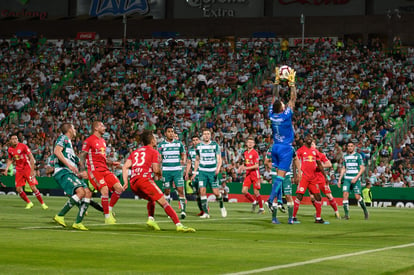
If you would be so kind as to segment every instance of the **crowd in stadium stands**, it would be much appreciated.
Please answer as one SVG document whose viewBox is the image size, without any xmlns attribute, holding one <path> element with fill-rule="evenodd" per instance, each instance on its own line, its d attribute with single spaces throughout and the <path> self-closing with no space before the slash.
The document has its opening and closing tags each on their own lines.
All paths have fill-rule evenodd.
<svg viewBox="0 0 414 275">
<path fill-rule="evenodd" d="M 187 133 L 191 130 L 200 135 L 201 126 L 212 129 L 214 138 L 221 145 L 224 164 L 223 172 L 227 181 L 240 181 L 244 175 L 237 174 L 246 138 L 253 135 L 256 140 L 256 147 L 261 157 L 260 168 L 264 183 L 270 180 L 270 173 L 264 165 L 265 154 L 271 143 L 271 130 L 267 115 L 273 88 L 272 75 L 231 98 L 237 89 L 258 76 L 259 71 L 274 70 L 269 65 L 272 58 L 277 65 L 287 64 L 297 71 L 298 98 L 295 111 L 296 147 L 308 132 L 314 132 L 318 148 L 326 154 L 334 165 L 329 174 L 331 183 L 335 184 L 341 166 L 342 152 L 347 141 L 353 141 L 367 163 L 375 167 L 365 178 L 377 186 L 414 187 L 414 127 L 395 148 L 383 143 L 387 134 L 395 130 L 392 121 L 382 119 L 384 111 L 392 105 L 391 119 L 404 118 L 414 103 L 414 91 L 412 85 L 414 78 L 414 54 L 412 50 L 404 51 L 397 47 L 391 51 L 384 50 L 379 39 L 372 39 L 367 45 L 351 40 L 336 44 L 324 40 L 304 48 L 280 49 L 279 42 L 271 39 L 252 39 L 238 40 L 234 43 L 201 39 L 175 40 L 171 39 L 133 40 L 121 47 L 109 40 L 105 43 L 62 40 L 52 43 L 42 37 L 24 41 L 15 37 L 0 42 L 0 72 L 2 95 L 0 99 L 0 161 L 5 164 L 8 135 L 19 131 L 18 138 L 30 147 L 37 162 L 39 176 L 46 176 L 45 166 L 59 132 L 58 128 L 62 122 L 72 121 L 79 132 L 73 146 L 79 151 L 85 138 L 89 135 L 92 121 L 100 119 L 106 126 L 107 153 L 110 159 L 124 160 L 137 145 L 134 133 L 151 128 L 160 142 L 163 138 L 163 127 L 172 123 L 186 145 L 191 137 Z M 378 167 L 372 160 L 372 153 L 383 144 Z M 287 85 L 281 92 L 281 96 L 288 97 Z M 193 129 L 192 124 L 202 120 L 201 124 Z M 211 116 L 207 115 L 217 107 Z"/>
</svg>

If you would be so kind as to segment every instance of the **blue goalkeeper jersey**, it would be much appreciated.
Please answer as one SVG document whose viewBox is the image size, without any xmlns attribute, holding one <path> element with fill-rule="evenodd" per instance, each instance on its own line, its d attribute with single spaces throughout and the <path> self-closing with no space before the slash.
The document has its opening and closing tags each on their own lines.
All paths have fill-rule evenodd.
<svg viewBox="0 0 414 275">
<path fill-rule="evenodd" d="M 281 113 L 273 113 L 273 105 L 271 105 L 269 109 L 269 116 L 271 123 L 273 134 L 273 138 L 274 144 L 281 144 L 292 145 L 294 138 L 294 131 L 292 123 L 292 119 L 293 113 L 292 108 L 288 107 Z"/>
</svg>

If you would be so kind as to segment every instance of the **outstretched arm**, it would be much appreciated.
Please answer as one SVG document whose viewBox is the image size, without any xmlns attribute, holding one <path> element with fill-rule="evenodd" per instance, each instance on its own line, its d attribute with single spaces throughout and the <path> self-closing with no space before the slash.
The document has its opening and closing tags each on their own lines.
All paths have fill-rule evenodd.
<svg viewBox="0 0 414 275">
<path fill-rule="evenodd" d="M 295 106 L 295 104 L 297 97 L 297 93 L 295 83 L 296 71 L 295 71 L 292 69 L 289 75 L 288 80 L 288 84 L 290 88 L 291 92 L 290 95 L 290 99 L 288 103 L 288 106 L 293 110 Z"/>
<path fill-rule="evenodd" d="M 280 86 L 279 87 L 280 79 L 279 69 L 277 66 L 275 69 L 275 78 L 274 85 L 272 93 L 272 104 L 274 103 L 277 98 L 279 98 L 279 94 Z"/>
</svg>

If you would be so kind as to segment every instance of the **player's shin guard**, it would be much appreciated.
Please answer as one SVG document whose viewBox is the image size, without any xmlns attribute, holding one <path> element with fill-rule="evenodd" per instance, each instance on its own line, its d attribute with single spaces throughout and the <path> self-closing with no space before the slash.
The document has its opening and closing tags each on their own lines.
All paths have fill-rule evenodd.
<svg viewBox="0 0 414 275">
<path fill-rule="evenodd" d="M 281 191 L 282 183 L 284 179 L 284 177 L 278 176 L 277 175 L 273 181 L 273 183 L 271 193 L 269 198 L 269 202 L 272 203 L 276 196 L 280 193 L 281 195 Z"/>
<path fill-rule="evenodd" d="M 34 192 L 34 194 L 40 203 L 41 204 L 45 203 L 44 202 L 41 194 L 39 190 L 36 190 L 36 192 Z"/>
<path fill-rule="evenodd" d="M 317 219 L 321 218 L 321 212 L 322 202 L 321 201 L 317 201 L 315 200 L 314 204 L 316 211 L 316 217 Z"/>
<path fill-rule="evenodd" d="M 121 197 L 119 196 L 123 193 L 122 192 L 118 192 L 116 191 L 112 193 L 109 205 L 109 206 L 112 210 L 112 206 L 113 208 L 119 199 Z"/>
<path fill-rule="evenodd" d="M 103 212 L 103 210 L 102 206 L 98 203 L 92 200 L 90 200 L 90 206 L 91 206 L 97 210 L 101 212 Z"/>
<path fill-rule="evenodd" d="M 294 202 L 293 211 L 293 217 L 296 217 L 297 213 L 298 212 L 301 201 L 300 200 L 296 198 Z"/>
<path fill-rule="evenodd" d="M 90 202 L 90 198 L 83 198 L 81 202 L 78 214 L 76 219 L 76 223 L 81 223 L 89 206 Z"/>
<path fill-rule="evenodd" d="M 171 218 L 174 223 L 175 224 L 180 223 L 179 219 L 176 213 L 172 207 L 167 203 L 163 205 L 164 210 L 167 215 Z"/>
<path fill-rule="evenodd" d="M 222 208 L 224 207 L 223 197 L 220 195 L 218 196 L 216 196 L 216 198 L 219 203 L 219 207 Z"/>
<path fill-rule="evenodd" d="M 105 217 L 105 218 L 109 218 L 109 209 L 108 196 L 101 196 L 101 202 Z"/>
<path fill-rule="evenodd" d="M 333 199 L 329 199 L 329 203 L 332 208 L 333 208 L 334 212 L 337 212 L 338 211 L 337 204 L 335 198 L 331 198 Z"/>
<path fill-rule="evenodd" d="M 208 208 L 207 196 L 201 196 L 201 200 L 202 210 L 205 211 L 203 212 L 208 214 L 209 213 Z"/>
<path fill-rule="evenodd" d="M 345 216 L 349 216 L 349 201 L 347 200 L 343 200 L 343 207 L 345 215 Z"/>
<path fill-rule="evenodd" d="M 58 216 L 63 216 L 72 208 L 76 205 L 79 206 L 80 202 L 80 200 L 79 198 L 76 194 L 74 195 L 68 199 L 64 206 L 58 214 Z"/>
<path fill-rule="evenodd" d="M 27 198 L 27 194 L 23 191 L 22 190 L 19 194 L 19 195 L 26 203 L 30 203 L 30 201 L 28 197 Z"/>
<path fill-rule="evenodd" d="M 263 202 L 261 196 L 262 195 L 258 195 L 257 197 L 256 195 L 256 199 L 259 205 L 259 209 L 263 209 Z"/>
<path fill-rule="evenodd" d="M 255 200 L 253 196 L 248 192 L 245 194 L 244 195 L 249 201 L 253 203 Z"/>
</svg>

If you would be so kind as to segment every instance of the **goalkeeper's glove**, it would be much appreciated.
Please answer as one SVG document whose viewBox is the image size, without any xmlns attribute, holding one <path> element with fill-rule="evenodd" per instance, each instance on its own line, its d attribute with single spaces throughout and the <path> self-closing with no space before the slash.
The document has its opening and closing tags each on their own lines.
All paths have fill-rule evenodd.
<svg viewBox="0 0 414 275">
<path fill-rule="evenodd" d="M 290 73 L 289 74 L 288 79 L 288 83 L 289 87 L 294 87 L 295 85 L 295 81 L 296 71 L 292 69 Z"/>
<path fill-rule="evenodd" d="M 274 83 L 275 85 L 279 85 L 280 81 L 280 78 L 279 67 L 275 67 L 275 78 Z"/>
</svg>

